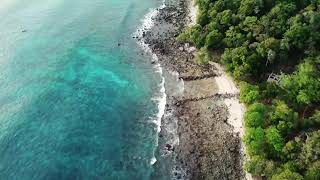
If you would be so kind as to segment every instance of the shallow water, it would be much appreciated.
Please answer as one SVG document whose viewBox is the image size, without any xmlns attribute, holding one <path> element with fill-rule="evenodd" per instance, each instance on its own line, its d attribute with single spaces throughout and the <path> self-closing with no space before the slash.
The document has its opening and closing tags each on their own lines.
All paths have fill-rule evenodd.
<svg viewBox="0 0 320 180">
<path fill-rule="evenodd" d="M 151 163 L 157 143 L 157 127 L 154 123 L 158 112 L 157 97 L 161 96 L 160 91 L 161 76 L 150 63 L 150 56 L 142 55 L 141 49 L 132 35 L 141 24 L 141 20 L 150 8 L 158 7 L 161 2 L 156 0 L 36 0 L 2 0 L 0 4 L 0 115 L 0 179 L 23 179 L 27 180 L 52 179 L 125 179 L 138 180 L 149 179 L 153 169 Z"/>
</svg>

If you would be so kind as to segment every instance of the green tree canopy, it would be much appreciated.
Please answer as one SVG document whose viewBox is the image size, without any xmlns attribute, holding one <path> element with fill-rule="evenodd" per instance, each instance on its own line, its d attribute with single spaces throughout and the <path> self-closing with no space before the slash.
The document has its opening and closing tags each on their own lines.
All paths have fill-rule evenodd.
<svg viewBox="0 0 320 180">
<path fill-rule="evenodd" d="M 286 75 L 282 78 L 281 83 L 284 88 L 288 91 L 288 97 L 290 101 L 295 102 L 297 106 L 305 105 L 313 103 L 318 103 L 320 100 L 320 71 L 319 67 L 320 63 L 318 63 L 315 59 L 311 58 L 307 59 L 306 59 L 304 63 L 300 64 L 297 71 L 290 75 Z M 319 56 L 315 58 L 319 61 L 320 57 L 320 56 Z"/>
<path fill-rule="evenodd" d="M 271 180 L 303 180 L 303 178 L 299 173 L 293 172 L 287 169 L 285 170 L 280 173 L 273 176 L 272 176 Z"/>
<path fill-rule="evenodd" d="M 284 141 L 285 143 L 284 139 L 279 131 L 276 127 L 270 127 L 266 129 L 266 135 L 267 143 L 268 143 L 272 154 L 275 155 L 280 155 L 281 152 L 285 144 Z"/>
<path fill-rule="evenodd" d="M 307 134 L 307 138 L 305 143 L 302 148 L 302 152 L 300 156 L 300 159 L 303 165 L 305 166 L 309 166 L 313 163 L 319 160 L 320 156 L 320 130 Z"/>
<path fill-rule="evenodd" d="M 243 82 L 241 83 L 240 84 L 240 101 L 244 103 L 250 104 L 255 102 L 259 100 L 260 100 L 261 96 L 260 94 L 259 87 L 254 85 L 252 85 L 248 83 Z"/>
<path fill-rule="evenodd" d="M 249 106 L 246 113 L 244 117 L 246 127 L 255 127 L 255 128 L 259 127 L 263 127 L 265 120 L 267 112 L 267 107 L 264 105 L 260 103 L 256 103 Z"/>
<path fill-rule="evenodd" d="M 245 135 L 244 140 L 245 144 L 247 145 L 246 148 L 247 152 L 251 155 L 262 155 L 266 152 L 264 152 L 266 142 L 265 141 L 265 135 L 264 130 L 260 127 L 256 128 L 248 128 Z"/>
</svg>

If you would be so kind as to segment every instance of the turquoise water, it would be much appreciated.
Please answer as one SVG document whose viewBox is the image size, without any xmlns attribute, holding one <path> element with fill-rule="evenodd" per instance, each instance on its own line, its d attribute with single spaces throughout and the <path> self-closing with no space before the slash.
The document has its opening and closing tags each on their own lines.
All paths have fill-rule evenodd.
<svg viewBox="0 0 320 180">
<path fill-rule="evenodd" d="M 160 6 L 160 1 L 153 0 L 3 0 L 0 3 L 0 148 L 0 180 L 7 180 L 78 179 L 123 179 L 138 180 L 149 179 L 153 169 L 151 163 L 157 143 L 157 126 L 153 122 L 158 112 L 157 102 L 153 99 L 159 95 L 161 76 L 150 63 L 150 57 L 143 55 L 141 49 L 132 35 L 141 24 L 141 20 L 150 9 Z"/>
</svg>

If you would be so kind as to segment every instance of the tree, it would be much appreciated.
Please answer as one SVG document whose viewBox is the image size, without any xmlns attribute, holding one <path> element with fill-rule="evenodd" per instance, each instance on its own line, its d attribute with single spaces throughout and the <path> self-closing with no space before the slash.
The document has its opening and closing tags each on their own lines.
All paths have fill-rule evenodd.
<svg viewBox="0 0 320 180">
<path fill-rule="evenodd" d="M 197 25 L 192 26 L 186 29 L 186 31 L 178 36 L 177 39 L 179 41 L 186 41 L 193 42 L 198 48 L 202 47 L 205 43 L 205 38 L 202 34 L 202 30 L 201 26 L 197 24 Z"/>
<path fill-rule="evenodd" d="M 287 169 L 293 172 L 298 172 L 299 168 L 299 164 L 295 161 L 291 160 L 292 161 L 288 161 L 282 165 L 282 167 L 283 169 Z"/>
<path fill-rule="evenodd" d="M 273 176 L 272 176 L 271 180 L 303 180 L 303 178 L 299 173 L 293 172 L 287 169 L 285 170 L 280 173 Z"/>
<path fill-rule="evenodd" d="M 244 140 L 244 141 L 246 145 L 246 149 L 249 155 L 250 153 L 251 157 L 253 155 L 262 155 L 266 153 L 264 152 L 265 146 L 265 135 L 264 130 L 260 127 L 256 128 L 248 128 L 245 135 Z"/>
<path fill-rule="evenodd" d="M 242 45 L 245 41 L 245 37 L 240 31 L 238 27 L 231 26 L 226 32 L 225 35 L 226 33 L 225 39 L 224 37 L 223 41 L 227 47 L 238 47 Z"/>
<path fill-rule="evenodd" d="M 310 35 L 309 28 L 307 24 L 302 21 L 302 16 L 300 15 L 298 15 L 296 16 L 290 20 L 290 27 L 284 34 L 284 38 L 289 42 L 290 46 L 292 46 L 301 50 L 304 50 L 307 45 L 308 45 L 307 40 L 309 39 Z"/>
<path fill-rule="evenodd" d="M 259 100 L 260 100 L 261 96 L 260 93 L 259 88 L 258 86 L 249 84 L 250 83 L 241 82 L 240 85 L 240 101 L 244 103 L 250 104 L 255 102 Z"/>
<path fill-rule="evenodd" d="M 307 171 L 305 177 L 306 180 L 319 180 L 320 178 L 320 160 L 317 161 L 313 163 L 313 164 L 309 166 Z"/>
<path fill-rule="evenodd" d="M 216 20 L 212 20 L 206 27 L 207 27 L 207 30 L 208 32 L 217 31 L 222 34 L 220 31 L 221 27 L 222 26 L 218 23 L 217 22 Z"/>
<path fill-rule="evenodd" d="M 276 171 L 276 164 L 272 161 L 268 160 L 261 156 L 257 155 L 250 157 L 250 160 L 245 163 L 245 170 L 253 175 L 258 176 L 264 176 L 271 177 Z"/>
<path fill-rule="evenodd" d="M 300 154 L 301 150 L 302 143 L 300 138 L 297 137 L 293 140 L 291 140 L 287 142 L 282 150 L 283 157 L 281 158 L 285 161 L 295 160 L 298 159 Z"/>
<path fill-rule="evenodd" d="M 272 105 L 272 111 L 270 111 L 269 116 L 269 120 L 270 124 L 276 126 L 279 131 L 280 131 L 282 135 L 286 135 L 296 126 L 298 118 L 298 113 L 295 112 L 291 109 L 288 106 L 284 101 L 276 100 L 274 103 L 273 107 Z"/>
<path fill-rule="evenodd" d="M 267 142 L 269 145 L 269 149 L 271 150 L 271 154 L 279 156 L 285 144 L 284 141 L 284 139 L 277 128 L 272 126 L 266 129 L 266 136 Z"/>
<path fill-rule="evenodd" d="M 280 2 L 270 10 L 267 14 L 262 17 L 261 18 L 261 23 L 269 36 L 269 37 L 280 38 L 281 38 L 283 34 L 286 30 L 288 28 L 287 23 L 288 19 L 296 12 L 296 5 L 292 2 Z"/>
<path fill-rule="evenodd" d="M 201 66 L 207 65 L 212 58 L 211 54 L 210 53 L 207 48 L 201 48 L 197 53 L 195 57 L 195 62 L 199 65 L 203 65 Z"/>
<path fill-rule="evenodd" d="M 223 38 L 223 36 L 218 30 L 214 30 L 210 32 L 206 37 L 206 46 L 209 48 L 219 48 L 221 47 L 221 43 Z"/>
<path fill-rule="evenodd" d="M 202 26 L 204 26 L 209 23 L 209 18 L 206 10 L 204 10 L 200 8 L 198 12 L 197 19 L 197 23 L 201 25 Z"/>
<path fill-rule="evenodd" d="M 279 52 L 280 48 L 280 41 L 274 38 L 267 38 L 258 45 L 257 50 L 258 54 L 262 57 L 263 57 L 269 61 L 267 62 L 269 62 L 273 63 L 275 60 Z"/>
<path fill-rule="evenodd" d="M 254 53 L 250 52 L 246 45 L 243 45 L 243 46 L 235 48 L 229 48 L 225 50 L 223 55 L 222 56 L 222 60 L 228 71 L 232 72 L 233 77 L 238 80 L 243 80 L 247 79 L 250 75 L 255 74 L 256 74 L 257 68 L 258 67 L 254 68 L 253 67 L 256 63 L 258 61 L 258 57 Z"/>
<path fill-rule="evenodd" d="M 300 155 L 300 161 L 301 161 L 303 166 L 309 166 L 313 163 L 319 160 L 320 156 L 320 130 L 307 134 L 307 138 L 305 143 L 302 148 L 302 151 Z"/>
<path fill-rule="evenodd" d="M 320 110 L 316 110 L 314 114 L 310 117 L 303 120 L 303 122 L 302 127 L 305 128 L 319 128 L 320 126 Z"/>
<path fill-rule="evenodd" d="M 255 16 L 248 16 L 244 19 L 245 20 L 241 22 L 239 26 L 241 30 L 246 32 L 247 33 L 246 37 L 250 42 L 256 40 L 253 38 L 256 38 L 263 30 L 263 26 L 261 26 L 259 21 L 257 17 Z"/>
<path fill-rule="evenodd" d="M 246 127 L 255 127 L 255 128 L 259 127 L 263 127 L 265 118 L 266 118 L 267 111 L 267 107 L 264 105 L 259 103 L 255 103 L 248 107 L 248 108 L 245 114 L 244 119 Z"/>
<path fill-rule="evenodd" d="M 294 102 L 297 106 L 308 105 L 314 103 L 316 103 L 320 101 L 320 79 L 319 81 L 320 74 L 319 63 L 316 61 L 320 59 L 320 56 L 319 56 L 315 58 L 309 58 L 299 65 L 297 71 L 290 75 L 284 75 L 282 78 L 280 83 L 284 89 L 286 89 L 288 93 L 287 96 L 291 102 Z"/>
<path fill-rule="evenodd" d="M 309 55 L 314 56 L 318 55 L 319 54 L 318 49 L 319 51 L 318 45 L 320 42 L 320 14 L 319 10 L 316 10 L 312 11 L 308 11 L 305 15 L 305 17 L 304 17 L 309 25 L 310 39 L 309 37 L 308 44 L 309 46 L 307 51 L 306 51 Z"/>
<path fill-rule="evenodd" d="M 255 15 L 259 13 L 261 8 L 263 7 L 263 1 L 261 0 L 242 0 L 241 3 L 239 10 L 239 14 L 243 16 Z"/>
</svg>

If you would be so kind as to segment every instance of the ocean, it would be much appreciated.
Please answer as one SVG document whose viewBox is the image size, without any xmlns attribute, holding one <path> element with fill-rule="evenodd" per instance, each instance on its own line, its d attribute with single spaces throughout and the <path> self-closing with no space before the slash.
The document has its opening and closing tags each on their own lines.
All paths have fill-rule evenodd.
<svg viewBox="0 0 320 180">
<path fill-rule="evenodd" d="M 162 0 L 0 0 L 0 153 L 0 180 L 83 180 L 149 180 L 154 172 L 155 154 L 157 150 L 160 119 L 163 113 L 165 102 L 162 71 L 158 64 L 151 63 L 153 57 L 146 46 L 133 37 L 141 36 L 141 31 L 137 31 L 143 24 L 150 26 L 150 12 L 162 4 Z M 143 21 L 149 12 L 149 21 Z"/>
</svg>

